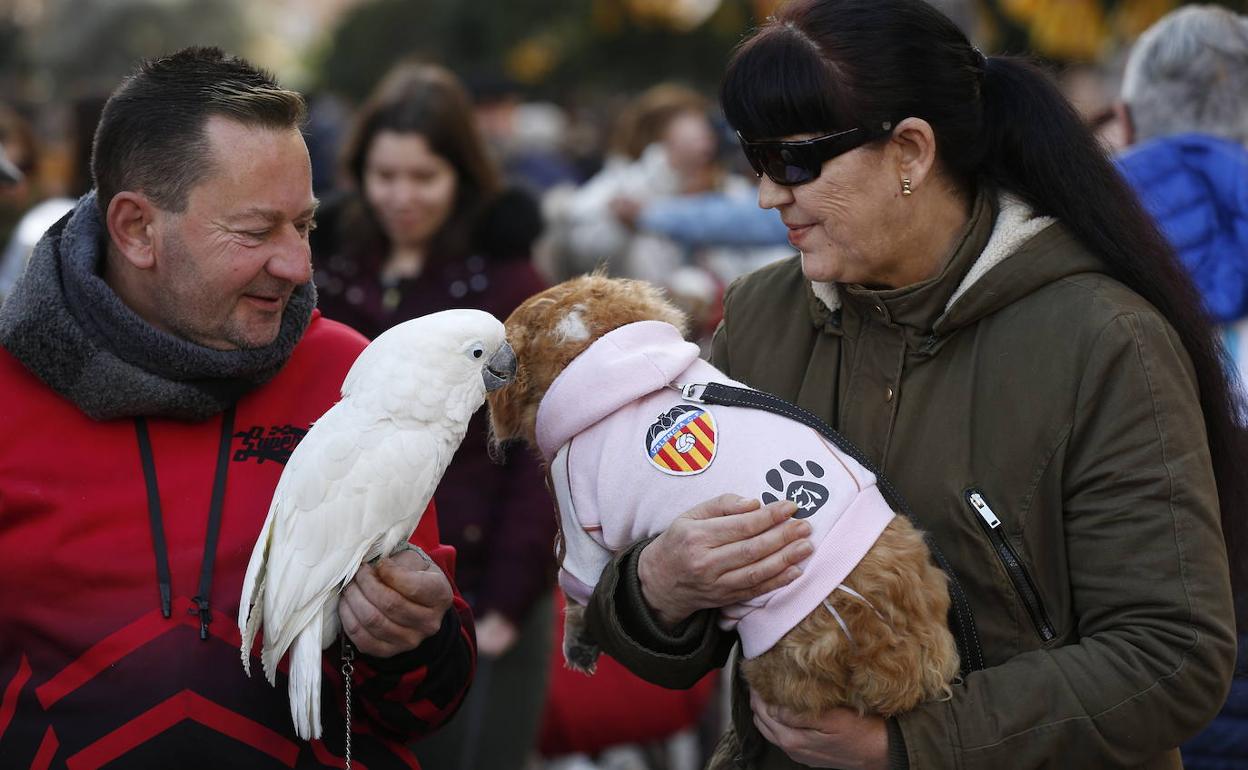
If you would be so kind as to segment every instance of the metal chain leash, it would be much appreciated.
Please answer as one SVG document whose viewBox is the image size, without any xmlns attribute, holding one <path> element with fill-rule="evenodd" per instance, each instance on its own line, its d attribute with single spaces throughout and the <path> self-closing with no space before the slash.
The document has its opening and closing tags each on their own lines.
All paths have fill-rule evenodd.
<svg viewBox="0 0 1248 770">
<path fill-rule="evenodd" d="M 341 670 L 344 680 L 345 725 L 344 738 L 344 770 L 351 770 L 352 764 L 351 744 L 352 736 L 352 679 L 354 671 L 353 661 L 355 656 L 355 649 L 344 633 L 341 656 L 343 663 Z"/>
</svg>

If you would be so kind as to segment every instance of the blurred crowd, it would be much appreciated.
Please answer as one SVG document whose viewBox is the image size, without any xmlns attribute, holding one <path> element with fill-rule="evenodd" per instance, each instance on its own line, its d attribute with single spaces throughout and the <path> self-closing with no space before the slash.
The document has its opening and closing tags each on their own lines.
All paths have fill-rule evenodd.
<svg viewBox="0 0 1248 770">
<path fill-rule="evenodd" d="M 612 275 L 641 278 L 665 286 L 692 317 L 701 337 L 708 337 L 717 320 L 717 298 L 731 279 L 791 252 L 779 214 L 757 208 L 755 183 L 714 103 L 713 96 L 676 82 L 658 84 L 640 93 L 613 97 L 592 108 L 566 108 L 553 102 L 526 100 L 523 88 L 503 76 L 459 78 L 447 72 L 465 98 L 463 124 L 453 127 L 477 138 L 486 157 L 472 162 L 495 177 L 485 198 L 492 196 L 496 182 L 521 209 L 504 213 L 502 240 L 518 237 L 518 242 L 500 245 L 521 252 L 548 283 L 602 267 Z M 8 244 L 0 273 L 0 298 L 11 285 L 38 236 L 89 188 L 90 141 L 103 94 L 52 109 L 28 110 L 19 105 L 0 105 L 0 142 L 20 180 L 0 193 L 0 243 Z M 366 104 L 356 106 L 330 94 L 312 94 L 306 134 L 313 163 L 315 189 L 323 204 L 319 219 L 322 229 L 364 220 L 346 199 L 365 191 L 365 159 L 374 148 L 359 146 Z M 321 296 L 345 293 L 339 268 L 347 255 L 316 254 Z M 386 81 L 393 87 L 419 65 L 398 65 Z M 457 300 L 464 285 L 452 282 L 446 290 Z M 386 85 L 381 84 L 369 102 L 375 105 Z M 434 230 L 441 224 L 433 213 L 428 226 Z M 373 205 L 367 216 L 379 214 L 382 208 Z"/>
<path fill-rule="evenodd" d="M 706 347 L 720 317 L 722 290 L 738 276 L 793 253 L 777 211 L 758 208 L 757 185 L 711 95 L 672 81 L 587 109 L 528 99 L 523 88 L 501 76 L 463 78 L 433 63 L 403 62 L 395 66 L 364 103 L 353 106 L 330 94 L 311 95 L 307 135 L 320 209 L 312 242 L 319 309 L 371 337 L 408 318 L 454 307 L 477 307 L 504 318 L 525 298 L 554 282 L 594 270 L 658 283 L 690 315 L 692 339 Z M 532 768 L 698 768 L 725 722 L 725 697 L 713 676 L 689 691 L 666 691 L 643 682 L 606 658 L 592 680 L 564 669 L 559 646 L 561 616 L 554 586 L 554 516 L 537 461 L 519 451 L 491 458 L 485 422 L 479 414 L 436 495 L 442 535 L 458 551 L 457 583 L 474 610 L 481 663 L 472 694 L 450 726 L 416 749 L 429 767 L 504 768 L 527 756 Z M 1228 116 L 1194 136 L 1194 127 L 1165 125 L 1189 96 L 1182 89 L 1157 96 L 1146 87 L 1162 76 L 1126 63 L 1126 75 L 1085 69 L 1063 74 L 1068 94 L 1102 136 L 1184 253 L 1237 355 L 1248 339 L 1248 212 L 1245 177 L 1248 127 L 1248 31 L 1228 28 L 1225 46 L 1239 46 L 1240 73 L 1225 80 Z M 47 113 L 0 103 L 0 301 L 16 279 L 38 238 L 90 188 L 90 142 L 104 97 L 96 96 L 58 107 L 53 131 Z M 1224 203 L 1201 182 L 1234 169 L 1241 175 Z M 1160 199 L 1166 189 L 1208 191 L 1208 200 L 1174 203 Z M 1230 217 L 1239 223 L 1238 235 L 1205 231 Z"/>
</svg>

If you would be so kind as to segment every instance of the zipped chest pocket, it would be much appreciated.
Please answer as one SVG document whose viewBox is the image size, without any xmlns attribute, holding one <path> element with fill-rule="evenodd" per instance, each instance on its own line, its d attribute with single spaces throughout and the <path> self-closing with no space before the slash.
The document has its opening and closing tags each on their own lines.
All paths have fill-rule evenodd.
<svg viewBox="0 0 1248 770">
<path fill-rule="evenodd" d="M 986 534 L 998 558 L 1015 588 L 1040 638 L 1047 643 L 1057 636 L 1048 618 L 1035 583 L 1002 528 L 1001 523 L 981 491 L 971 487 L 964 494 L 966 500 L 979 524 Z"/>
</svg>

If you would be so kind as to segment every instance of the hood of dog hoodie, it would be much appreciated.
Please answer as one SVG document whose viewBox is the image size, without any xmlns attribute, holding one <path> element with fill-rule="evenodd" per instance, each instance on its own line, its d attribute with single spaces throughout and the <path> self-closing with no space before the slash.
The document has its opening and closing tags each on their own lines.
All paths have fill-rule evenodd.
<svg viewBox="0 0 1248 770">
<path fill-rule="evenodd" d="M 540 450 L 549 467 L 562 522 L 565 551 L 559 582 L 571 600 L 585 604 L 611 554 L 664 529 L 681 513 L 723 492 L 770 500 L 788 497 L 799 504 L 798 516 L 811 523 L 814 554 L 801 564 L 802 575 L 791 584 L 737 606 L 722 608 L 721 626 L 737 629 L 747 659 L 769 650 L 781 636 L 817 608 L 854 568 L 895 515 L 877 489 L 874 475 L 809 427 L 766 411 L 689 402 L 671 384 L 717 382 L 744 387 L 699 358 L 699 347 L 684 340 L 675 327 L 653 320 L 621 326 L 594 342 L 555 379 L 539 406 L 535 428 Z"/>
</svg>

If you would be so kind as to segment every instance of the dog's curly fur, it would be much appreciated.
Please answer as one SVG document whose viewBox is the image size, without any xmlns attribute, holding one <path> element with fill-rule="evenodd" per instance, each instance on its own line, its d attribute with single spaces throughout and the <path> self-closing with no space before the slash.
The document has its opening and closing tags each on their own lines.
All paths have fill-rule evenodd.
<svg viewBox="0 0 1248 770">
<path fill-rule="evenodd" d="M 742 663 L 742 675 L 766 702 L 813 715 L 842 706 L 887 716 L 908 710 L 924 700 L 946 697 L 959 668 L 956 647 L 946 623 L 949 600 L 945 575 L 932 562 L 920 532 L 900 515 L 884 530 L 877 542 L 844 582 L 870 603 L 830 586 L 828 600 L 847 625 L 852 641 L 827 609 L 818 607 L 764 654 Z M 519 439 L 534 448 L 537 408 L 550 385 L 563 369 L 595 340 L 618 327 L 641 320 L 663 320 L 684 331 L 685 318 L 656 287 L 643 282 L 609 278 L 596 274 L 566 281 L 525 301 L 506 321 L 507 335 L 519 362 L 515 382 L 488 395 L 493 441 L 501 443 Z M 569 603 L 564 654 L 583 659 L 588 641 L 581 622 L 582 609 Z"/>
</svg>

